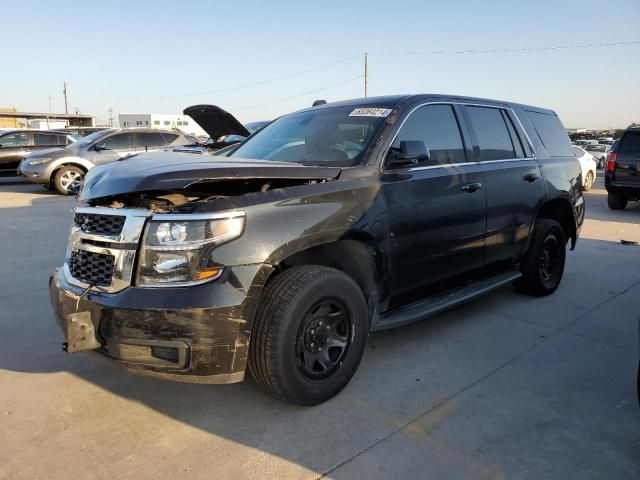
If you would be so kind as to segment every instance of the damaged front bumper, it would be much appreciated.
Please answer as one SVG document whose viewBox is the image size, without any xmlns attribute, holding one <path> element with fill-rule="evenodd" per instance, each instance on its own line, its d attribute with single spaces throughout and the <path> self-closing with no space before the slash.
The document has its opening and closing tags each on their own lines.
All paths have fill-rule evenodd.
<svg viewBox="0 0 640 480">
<path fill-rule="evenodd" d="M 120 362 L 132 371 L 188 383 L 232 383 L 244 380 L 252 321 L 262 289 L 272 270 L 271 266 L 263 264 L 226 267 L 222 276 L 213 282 L 187 288 L 148 288 L 130 287 L 116 293 L 106 293 L 93 290 L 83 295 L 83 289 L 68 283 L 60 267 L 50 279 L 49 291 L 57 322 L 66 336 L 65 350 L 70 351 L 95 350 Z"/>
</svg>

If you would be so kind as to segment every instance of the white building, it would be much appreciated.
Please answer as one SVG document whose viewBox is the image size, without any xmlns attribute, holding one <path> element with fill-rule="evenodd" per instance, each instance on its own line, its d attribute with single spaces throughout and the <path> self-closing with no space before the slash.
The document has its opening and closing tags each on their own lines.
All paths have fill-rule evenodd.
<svg viewBox="0 0 640 480">
<path fill-rule="evenodd" d="M 38 119 L 33 120 L 28 120 L 28 127 L 32 129 L 39 129 L 46 130 L 53 129 L 51 130 L 60 129 L 67 127 L 67 122 L 63 120 L 56 120 Z"/>
<path fill-rule="evenodd" d="M 177 129 L 189 134 L 207 136 L 206 132 L 190 117 L 182 115 L 164 114 L 121 113 L 119 116 L 119 125 L 124 128 L 133 127 L 147 127 L 166 130 Z"/>
</svg>

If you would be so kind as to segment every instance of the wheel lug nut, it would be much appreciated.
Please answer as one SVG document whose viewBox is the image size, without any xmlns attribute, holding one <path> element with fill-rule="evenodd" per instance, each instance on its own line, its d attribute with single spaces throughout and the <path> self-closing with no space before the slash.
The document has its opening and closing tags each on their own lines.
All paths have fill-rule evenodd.
<svg viewBox="0 0 640 480">
<path fill-rule="evenodd" d="M 312 341 L 311 346 L 312 347 L 316 346 L 315 345 Z"/>
<path fill-rule="evenodd" d="M 330 330 L 330 326 L 326 326 L 326 329 L 329 330 Z"/>
<path fill-rule="evenodd" d="M 312 335 L 316 333 L 314 332 L 316 331 L 312 330 L 310 332 Z"/>
</svg>

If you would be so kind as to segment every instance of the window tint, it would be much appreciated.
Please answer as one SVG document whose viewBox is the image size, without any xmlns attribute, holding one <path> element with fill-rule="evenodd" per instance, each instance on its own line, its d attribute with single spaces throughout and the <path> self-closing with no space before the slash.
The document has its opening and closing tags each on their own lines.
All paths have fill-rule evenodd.
<svg viewBox="0 0 640 480">
<path fill-rule="evenodd" d="M 162 146 L 166 144 L 165 140 L 161 133 L 157 132 L 150 132 L 146 133 L 138 133 L 138 147 L 151 147 Z"/>
<path fill-rule="evenodd" d="M 34 145 L 38 146 L 47 145 L 66 145 L 66 137 L 63 135 L 50 134 L 46 134 L 34 133 Z"/>
<path fill-rule="evenodd" d="M 20 133 L 15 134 L 11 134 L 0 137 L 0 145 L 5 148 L 7 147 L 24 146 L 28 145 L 28 135 Z"/>
<path fill-rule="evenodd" d="M 585 153 L 585 151 L 579 147 L 573 146 L 573 151 L 576 157 L 578 158 L 582 157 Z"/>
<path fill-rule="evenodd" d="M 134 146 L 134 133 L 120 133 L 107 138 L 103 143 L 105 143 L 107 149 L 113 149 L 111 150 L 120 149 L 132 149 Z"/>
<path fill-rule="evenodd" d="M 501 113 L 509 131 L 510 136 L 514 150 L 516 154 L 516 158 L 524 158 L 525 156 L 522 140 L 518 134 L 512 120 L 507 111 L 503 110 L 502 109 Z"/>
<path fill-rule="evenodd" d="M 162 134 L 166 141 L 166 143 L 171 143 L 177 139 L 178 135 L 176 134 L 166 133 L 164 133 Z"/>
<path fill-rule="evenodd" d="M 481 157 L 481 161 L 487 161 L 517 158 L 508 128 L 502 113 L 501 109 L 493 108 L 468 106 L 467 109 L 480 149 Z"/>
<path fill-rule="evenodd" d="M 160 121 L 158 120 L 154 120 L 154 125 L 160 125 Z"/>
<path fill-rule="evenodd" d="M 164 121 L 164 125 L 170 125 L 170 121 Z"/>
<path fill-rule="evenodd" d="M 541 141 L 548 152 L 550 156 L 572 156 L 571 144 L 562 124 L 556 115 L 536 112 L 526 111 L 528 116 L 535 128 Z"/>
<path fill-rule="evenodd" d="M 430 158 L 425 164 L 435 164 L 462 163 L 466 161 L 463 144 L 457 120 L 451 105 L 429 105 L 418 108 L 410 115 L 400 130 L 391 147 L 399 150 L 401 141 L 424 141 L 429 149 Z"/>
<path fill-rule="evenodd" d="M 622 138 L 618 151 L 619 154 L 632 153 L 636 154 L 640 153 L 640 132 L 630 131 L 627 131 Z"/>
</svg>

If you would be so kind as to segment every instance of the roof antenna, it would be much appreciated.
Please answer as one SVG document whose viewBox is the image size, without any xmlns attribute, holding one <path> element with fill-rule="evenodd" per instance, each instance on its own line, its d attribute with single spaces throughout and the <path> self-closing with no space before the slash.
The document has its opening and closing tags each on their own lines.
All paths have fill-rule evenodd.
<svg viewBox="0 0 640 480">
<path fill-rule="evenodd" d="M 312 105 L 312 107 L 314 107 L 322 105 L 327 104 L 327 101 L 325 100 L 315 100 Z"/>
</svg>

